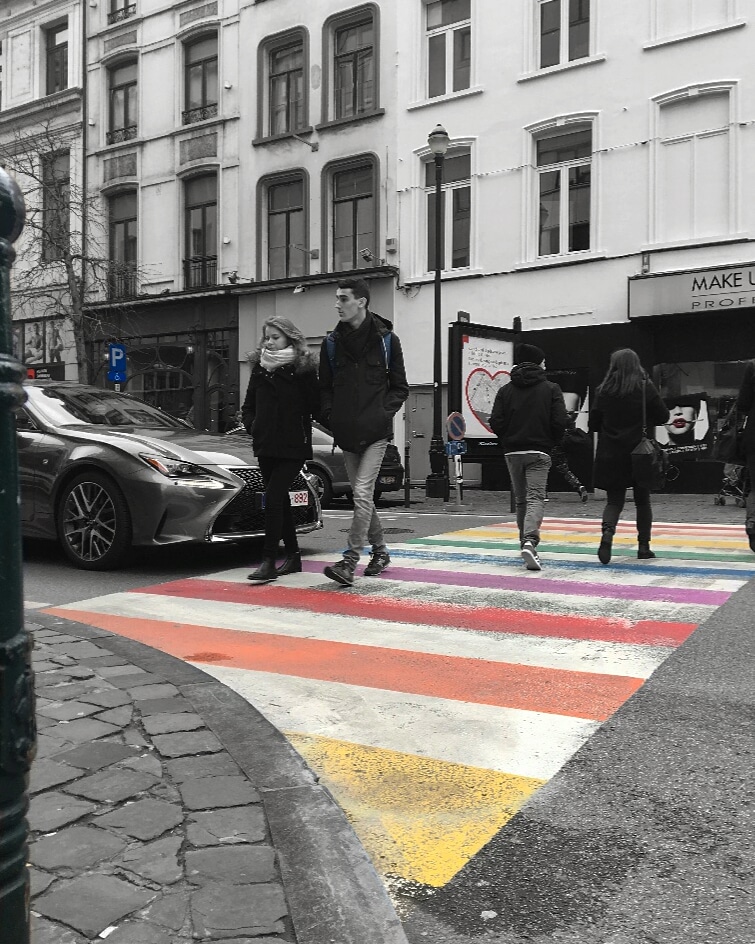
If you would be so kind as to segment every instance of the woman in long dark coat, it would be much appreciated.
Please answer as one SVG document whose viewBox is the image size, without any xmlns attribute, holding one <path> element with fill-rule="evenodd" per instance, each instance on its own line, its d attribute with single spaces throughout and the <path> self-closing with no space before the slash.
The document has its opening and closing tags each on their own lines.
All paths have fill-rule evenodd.
<svg viewBox="0 0 755 944">
<path fill-rule="evenodd" d="M 290 320 L 280 317 L 271 317 L 265 321 L 258 349 L 250 356 L 252 371 L 242 411 L 243 426 L 251 436 L 265 485 L 265 535 L 261 565 L 247 576 L 249 580 L 263 584 L 286 574 L 302 571 L 301 559 L 289 496 L 290 487 L 306 460 L 312 458 L 312 417 L 319 415 L 319 389 L 315 359 L 309 351 L 303 334 Z M 276 570 L 276 556 L 282 538 L 286 555 L 284 563 Z"/>
<path fill-rule="evenodd" d="M 750 482 L 750 489 L 747 496 L 745 528 L 751 550 L 755 551 L 755 361 L 750 361 L 747 365 L 738 396 L 737 405 L 739 411 L 747 416 L 747 423 L 743 436 L 743 442 Z"/>
<path fill-rule="evenodd" d="M 643 394 L 646 402 L 646 421 L 648 427 L 664 424 L 669 416 L 669 411 L 652 382 L 648 379 L 636 352 L 630 349 L 620 349 L 611 354 L 608 370 L 596 393 L 596 399 L 590 414 L 589 429 L 598 436 L 594 467 L 594 486 L 607 490 L 607 500 L 602 519 L 602 535 L 598 551 L 598 558 L 602 564 L 609 564 L 611 557 L 613 536 L 625 503 L 627 487 L 633 488 L 638 536 L 638 559 L 647 559 L 656 557 L 650 548 L 652 524 L 652 509 L 649 489 L 636 485 L 633 480 L 631 453 L 643 436 Z"/>
</svg>

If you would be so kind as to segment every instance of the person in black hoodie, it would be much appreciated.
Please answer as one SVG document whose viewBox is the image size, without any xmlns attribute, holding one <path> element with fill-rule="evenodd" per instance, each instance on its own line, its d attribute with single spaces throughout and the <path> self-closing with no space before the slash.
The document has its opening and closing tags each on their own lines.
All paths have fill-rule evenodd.
<svg viewBox="0 0 755 944">
<path fill-rule="evenodd" d="M 250 379 L 242 410 L 243 425 L 251 437 L 265 485 L 265 535 L 261 565 L 247 577 L 256 583 L 267 583 L 283 575 L 302 571 L 301 559 L 289 496 L 290 487 L 306 460 L 312 458 L 312 417 L 319 414 L 319 389 L 315 360 L 301 331 L 288 318 L 272 317 L 265 320 L 258 348 L 249 358 L 252 368 Z M 284 563 L 276 570 L 276 555 L 282 538 L 286 555 Z"/>
<path fill-rule="evenodd" d="M 401 344 L 390 322 L 369 310 L 370 289 L 363 279 L 345 279 L 337 284 L 335 307 L 339 317 L 339 325 L 323 340 L 320 356 L 320 385 L 322 401 L 322 422 L 332 433 L 336 444 L 343 450 L 346 469 L 352 487 L 354 511 L 348 537 L 348 546 L 341 560 L 324 568 L 325 575 L 344 586 L 353 585 L 355 567 L 367 540 L 373 552 L 364 572 L 365 576 L 376 576 L 389 564 L 390 558 L 384 539 L 382 524 L 374 505 L 374 488 L 389 440 L 393 438 L 393 417 L 407 398 L 409 390 L 406 378 Z"/>
<path fill-rule="evenodd" d="M 568 420 L 563 394 L 558 385 L 545 379 L 545 353 L 536 345 L 520 344 L 514 350 L 514 363 L 509 382 L 497 392 L 490 420 L 490 426 L 504 450 L 514 496 L 522 558 L 528 570 L 541 571 L 542 565 L 537 550 L 544 511 L 548 473 L 551 466 L 551 451 L 563 439 Z"/>
</svg>

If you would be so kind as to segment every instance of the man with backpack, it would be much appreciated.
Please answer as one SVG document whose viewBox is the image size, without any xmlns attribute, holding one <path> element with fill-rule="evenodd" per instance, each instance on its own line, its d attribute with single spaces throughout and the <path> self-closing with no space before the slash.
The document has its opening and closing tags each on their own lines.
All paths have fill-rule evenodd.
<svg viewBox="0 0 755 944">
<path fill-rule="evenodd" d="M 323 568 L 325 575 L 343 586 L 352 586 L 356 565 L 367 540 L 373 551 L 364 572 L 365 576 L 377 576 L 389 564 L 390 558 L 384 539 L 382 524 L 374 506 L 374 488 L 388 443 L 393 437 L 393 418 L 409 394 L 400 339 L 392 332 L 392 323 L 369 310 L 370 290 L 365 280 L 354 278 L 341 280 L 337 286 L 335 307 L 340 321 L 322 343 L 320 357 L 321 412 L 323 423 L 332 433 L 335 443 L 343 450 L 346 469 L 352 489 L 354 510 L 348 537 L 348 545 L 341 561 Z"/>
</svg>

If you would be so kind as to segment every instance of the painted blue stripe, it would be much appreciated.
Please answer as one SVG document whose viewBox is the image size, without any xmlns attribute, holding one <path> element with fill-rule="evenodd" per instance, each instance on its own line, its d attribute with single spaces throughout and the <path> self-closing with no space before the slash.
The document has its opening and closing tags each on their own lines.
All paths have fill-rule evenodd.
<svg viewBox="0 0 755 944">
<path fill-rule="evenodd" d="M 729 578 L 746 581 L 755 574 L 755 567 L 744 567 L 740 569 L 700 566 L 694 561 L 683 561 L 681 567 L 660 563 L 662 557 L 654 560 L 635 563 L 625 562 L 614 559 L 610 566 L 611 571 L 619 570 L 635 573 L 641 572 L 676 577 L 688 575 L 697 577 L 704 576 L 715 578 Z M 505 552 L 498 554 L 481 554 L 435 551 L 406 550 L 390 546 L 389 551 L 392 558 L 415 558 L 421 560 L 441 560 L 451 562 L 478 564 L 498 564 L 510 557 L 519 563 L 519 555 L 514 548 L 510 556 Z M 597 561 L 565 561 L 548 554 L 545 547 L 547 569 L 591 571 L 605 571 L 604 566 Z"/>
</svg>

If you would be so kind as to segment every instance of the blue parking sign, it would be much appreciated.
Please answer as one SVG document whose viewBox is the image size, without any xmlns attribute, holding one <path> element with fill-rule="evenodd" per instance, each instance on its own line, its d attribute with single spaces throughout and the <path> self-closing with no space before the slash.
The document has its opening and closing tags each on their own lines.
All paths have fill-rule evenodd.
<svg viewBox="0 0 755 944">
<path fill-rule="evenodd" d="M 108 381 L 118 383 L 127 381 L 127 364 L 126 347 L 124 344 L 112 343 L 109 344 L 108 357 L 109 366 L 108 377 Z"/>
</svg>

